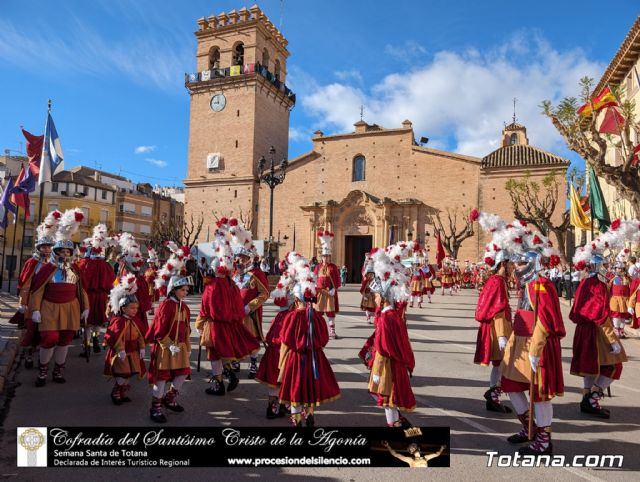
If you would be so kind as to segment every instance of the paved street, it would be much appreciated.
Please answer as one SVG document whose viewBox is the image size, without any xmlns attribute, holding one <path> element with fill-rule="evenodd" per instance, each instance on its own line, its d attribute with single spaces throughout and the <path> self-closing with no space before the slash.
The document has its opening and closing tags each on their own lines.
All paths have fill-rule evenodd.
<svg viewBox="0 0 640 482">
<path fill-rule="evenodd" d="M 556 454 L 621 454 L 625 456 L 624 470 L 613 471 L 565 468 L 511 469 L 487 468 L 486 450 L 494 450 L 506 455 L 515 451 L 504 439 L 520 427 L 514 416 L 486 413 L 482 396 L 487 387 L 488 369 L 472 364 L 477 327 L 473 317 L 477 297 L 474 291 L 465 290 L 457 296 L 434 296 L 434 304 L 409 310 L 408 325 L 417 364 L 412 381 L 419 408 L 408 416 L 415 425 L 451 426 L 451 469 L 440 469 L 433 475 L 454 480 L 484 480 L 517 476 L 524 480 L 637 480 L 640 463 L 640 410 L 637 405 L 640 394 L 640 339 L 634 336 L 624 342 L 630 361 L 625 366 L 621 382 L 612 386 L 613 398 L 603 401 L 613 414 L 608 422 L 580 415 L 579 407 L 582 379 L 569 375 L 573 326 L 568 320 L 568 305 L 562 305 L 568 336 L 562 343 L 566 389 L 565 397 L 556 399 L 553 440 Z M 0 477 L 42 481 L 43 472 L 36 469 L 20 471 L 15 467 L 16 426 L 78 425 L 101 426 L 152 425 L 148 418 L 150 394 L 145 380 L 134 384 L 131 393 L 132 403 L 116 408 L 109 399 L 111 384 L 102 377 L 103 359 L 94 356 L 89 364 L 78 357 L 78 346 L 70 351 L 66 385 L 47 384 L 43 389 L 34 387 L 35 371 L 19 368 L 17 375 L 18 387 L 5 420 L 1 444 Z M 367 375 L 356 355 L 372 329 L 358 309 L 359 296 L 354 285 L 341 292 L 342 311 L 337 320 L 339 340 L 330 342 L 326 352 L 331 361 L 342 391 L 342 399 L 319 408 L 316 418 L 318 426 L 385 426 L 384 414 L 373 402 L 366 392 Z M 246 363 L 243 362 L 242 381 L 237 390 L 223 398 L 206 396 L 206 366 L 185 385 L 181 401 L 187 410 L 181 414 L 168 413 L 169 426 L 234 426 L 288 425 L 286 420 L 267 421 L 264 417 L 267 391 L 257 383 L 246 379 Z M 402 469 L 282 469 L 186 469 L 180 474 L 197 480 L 216 477 L 262 476 L 266 478 L 297 479 L 303 474 L 317 480 L 382 480 L 400 475 L 405 479 L 425 479 L 424 474 Z M 157 469 L 88 471 L 75 469 L 47 469 L 47 480 L 100 480 L 117 476 L 158 478 L 167 474 Z M 267 323 L 275 311 L 272 305 L 265 310 Z M 188 300 L 193 310 L 197 312 L 198 298 Z M 197 353 L 194 349 L 192 358 L 194 369 Z"/>
</svg>

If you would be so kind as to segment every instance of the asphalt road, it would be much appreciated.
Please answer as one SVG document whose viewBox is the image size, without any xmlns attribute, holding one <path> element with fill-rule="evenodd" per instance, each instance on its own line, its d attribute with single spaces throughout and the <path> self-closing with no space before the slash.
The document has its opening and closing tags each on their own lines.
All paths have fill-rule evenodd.
<svg viewBox="0 0 640 482">
<path fill-rule="evenodd" d="M 477 324 L 473 319 L 477 296 L 473 290 L 464 290 L 458 295 L 434 295 L 434 303 L 421 308 L 408 309 L 408 325 L 417 364 L 412 381 L 419 408 L 408 416 L 415 426 L 451 426 L 451 469 L 432 469 L 426 473 L 408 469 L 348 468 L 181 469 L 168 475 L 165 469 L 86 469 L 78 468 L 16 469 L 16 426 L 153 426 L 148 417 L 150 392 L 146 381 L 133 382 L 132 403 L 116 407 L 110 401 L 111 384 L 102 377 L 103 359 L 94 356 L 89 364 L 78 357 L 79 346 L 72 348 L 68 360 L 65 385 L 48 384 L 43 388 L 34 387 L 36 371 L 19 368 L 15 378 L 19 384 L 3 426 L 0 457 L 0 478 L 27 480 L 60 480 L 153 479 L 179 476 L 199 480 L 221 477 L 232 479 L 248 477 L 297 481 L 302 475 L 311 480 L 382 480 L 400 477 L 406 480 L 447 477 L 453 480 L 487 480 L 517 478 L 521 480 L 638 480 L 640 468 L 640 410 L 637 405 L 640 394 L 640 339 L 635 335 L 623 342 L 631 361 L 625 365 L 622 379 L 612 386 L 613 397 L 604 400 L 604 405 L 612 410 L 611 420 L 605 421 L 583 416 L 578 409 L 583 379 L 569 375 L 573 325 L 568 319 L 568 306 L 562 304 L 568 335 L 562 343 L 566 393 L 554 402 L 553 441 L 556 453 L 568 456 L 598 454 L 625 455 L 624 465 L 622 470 L 571 468 L 504 468 L 488 467 L 487 450 L 512 455 L 515 449 L 504 439 L 520 428 L 515 416 L 488 413 L 482 395 L 488 387 L 488 369 L 473 364 Z M 316 426 L 385 426 L 384 414 L 366 393 L 367 373 L 356 355 L 372 330 L 358 308 L 360 299 L 354 285 L 341 290 L 341 312 L 337 319 L 338 340 L 330 341 L 326 351 L 340 384 L 343 397 L 317 410 Z M 289 425 L 285 419 L 267 421 L 264 417 L 267 393 L 261 385 L 246 378 L 246 363 L 242 363 L 241 382 L 237 390 L 222 398 L 207 396 L 206 363 L 183 388 L 180 400 L 187 410 L 180 414 L 168 413 L 168 426 L 238 426 Z M 271 305 L 266 308 L 265 319 L 268 324 L 276 309 Z M 198 297 L 188 300 L 195 313 L 199 304 Z M 194 349 L 191 356 L 194 368 L 197 353 Z"/>
</svg>

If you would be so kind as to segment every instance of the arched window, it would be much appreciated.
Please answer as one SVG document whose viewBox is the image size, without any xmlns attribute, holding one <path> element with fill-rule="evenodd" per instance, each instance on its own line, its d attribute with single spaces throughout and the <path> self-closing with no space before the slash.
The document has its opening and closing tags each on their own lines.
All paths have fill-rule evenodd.
<svg viewBox="0 0 640 482">
<path fill-rule="evenodd" d="M 518 144 L 518 137 L 516 133 L 512 133 L 510 137 L 510 145 L 514 145 Z"/>
<path fill-rule="evenodd" d="M 267 69 L 269 69 L 269 60 L 270 62 L 269 54 L 268 50 L 265 48 L 264 50 L 263 48 L 262 59 L 262 65 Z"/>
<path fill-rule="evenodd" d="M 276 79 L 279 80 L 280 80 L 280 72 L 281 66 L 280 68 L 280 63 L 279 59 L 276 59 L 274 65 L 274 74 Z"/>
<path fill-rule="evenodd" d="M 233 65 L 243 65 L 244 63 L 244 44 L 241 42 L 234 47 L 233 52 Z"/>
<path fill-rule="evenodd" d="M 220 68 L 220 51 L 218 47 L 212 47 L 209 52 L 209 69 L 216 69 Z"/>
<path fill-rule="evenodd" d="M 358 154 L 353 160 L 352 181 L 365 181 L 365 169 L 366 161 L 364 156 Z"/>
</svg>

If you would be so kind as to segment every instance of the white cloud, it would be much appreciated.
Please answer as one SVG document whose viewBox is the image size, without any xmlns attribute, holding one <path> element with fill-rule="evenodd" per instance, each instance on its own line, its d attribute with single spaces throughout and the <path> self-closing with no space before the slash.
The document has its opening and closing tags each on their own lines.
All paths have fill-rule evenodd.
<svg viewBox="0 0 640 482">
<path fill-rule="evenodd" d="M 289 130 L 289 140 L 297 142 L 305 141 L 309 141 L 312 137 L 312 133 L 307 129 L 299 127 L 291 127 Z"/>
<path fill-rule="evenodd" d="M 427 53 L 427 50 L 420 44 L 412 40 L 407 40 L 404 44 L 395 46 L 390 44 L 387 44 L 384 49 L 385 54 L 401 62 L 410 63 L 414 61 Z"/>
<path fill-rule="evenodd" d="M 334 73 L 337 78 L 342 81 L 348 81 L 352 80 L 359 84 L 363 84 L 364 80 L 362 74 L 357 70 L 354 69 L 350 70 L 338 71 Z"/>
<path fill-rule="evenodd" d="M 142 154 L 152 152 L 156 150 L 157 146 L 153 145 L 148 146 L 142 145 L 141 146 L 137 146 L 133 151 L 137 154 Z"/>
<path fill-rule="evenodd" d="M 345 81 L 321 85 L 298 74 L 307 89 L 299 97 L 305 110 L 325 132 L 351 132 L 355 121 L 359 119 L 360 104 L 365 104 L 365 120 L 386 127 L 399 127 L 404 118 L 411 120 L 417 137 L 426 136 L 431 139 L 430 145 L 442 145 L 442 140 L 452 141 L 454 151 L 471 155 L 484 156 L 498 147 L 500 133 L 505 121 L 510 122 L 512 115 L 512 98 L 517 97 L 517 116 L 520 123 L 526 125 L 531 144 L 550 151 L 564 149 L 564 143 L 548 119 L 541 115 L 540 102 L 546 99 L 557 101 L 567 95 L 578 95 L 578 79 L 585 75 L 597 77 L 605 66 L 588 59 L 582 50 L 557 51 L 533 31 L 514 36 L 499 47 L 482 52 L 472 49 L 461 53 L 446 51 L 438 52 L 429 63 L 415 64 L 413 70 L 389 74 L 366 91 L 361 87 Z"/>
<path fill-rule="evenodd" d="M 150 158 L 145 158 L 145 161 L 149 163 L 158 167 L 163 168 L 167 166 L 169 162 L 162 160 Z"/>
</svg>

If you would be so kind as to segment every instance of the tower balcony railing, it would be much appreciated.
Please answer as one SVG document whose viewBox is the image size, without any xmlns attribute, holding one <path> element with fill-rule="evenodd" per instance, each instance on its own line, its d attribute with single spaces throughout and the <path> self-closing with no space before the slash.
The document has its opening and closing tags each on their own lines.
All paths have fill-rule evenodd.
<svg viewBox="0 0 640 482">
<path fill-rule="evenodd" d="M 218 79 L 241 76 L 249 76 L 257 74 L 262 76 L 271 83 L 295 104 L 296 100 L 296 96 L 294 92 L 286 86 L 284 82 L 280 81 L 277 75 L 273 73 L 259 63 L 246 63 L 248 64 L 239 65 L 223 68 L 216 68 L 200 72 L 185 74 L 185 85 L 187 86 Z"/>
</svg>

